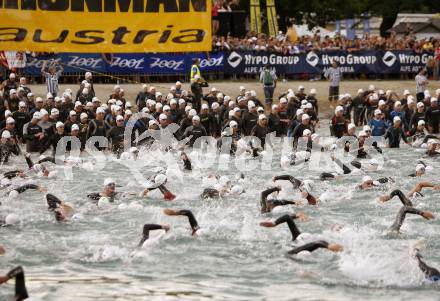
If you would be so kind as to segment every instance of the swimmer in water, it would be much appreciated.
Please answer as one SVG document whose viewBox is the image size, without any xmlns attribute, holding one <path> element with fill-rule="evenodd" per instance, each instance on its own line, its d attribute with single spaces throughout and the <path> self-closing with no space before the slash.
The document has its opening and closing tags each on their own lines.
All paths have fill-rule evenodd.
<svg viewBox="0 0 440 301">
<path fill-rule="evenodd" d="M 149 239 L 149 232 L 155 230 L 160 230 L 162 229 L 166 231 L 164 232 L 168 232 L 170 229 L 170 225 L 166 224 L 161 224 L 163 225 L 157 224 L 145 224 L 143 227 L 142 237 L 138 245 L 140 247 L 142 246 L 145 241 Z"/>
<path fill-rule="evenodd" d="M 30 154 L 26 152 L 25 157 L 26 161 L 29 168 L 29 169 L 33 170 L 37 172 L 41 172 L 43 176 L 48 177 L 49 175 L 49 170 L 41 163 L 50 162 L 51 162 L 55 164 L 55 158 L 53 157 L 44 157 L 42 158 L 35 164 L 30 157 Z"/>
<path fill-rule="evenodd" d="M 293 189 L 299 189 L 301 193 L 302 197 L 303 197 L 307 200 L 309 205 L 317 205 L 319 199 L 314 197 L 310 192 L 312 184 L 312 181 L 306 180 L 307 181 L 302 181 L 297 179 L 292 176 L 288 175 L 282 175 L 280 176 L 276 176 L 272 179 L 274 182 L 278 180 L 286 180 L 292 183 Z"/>
<path fill-rule="evenodd" d="M 149 179 L 153 183 L 152 186 L 143 190 L 142 195 L 144 197 L 146 197 L 150 191 L 152 191 L 156 189 L 159 189 L 162 193 L 164 197 L 164 199 L 170 201 L 174 200 L 177 197 L 165 187 L 166 181 L 167 183 L 167 178 L 164 174 L 159 174 Z"/>
<path fill-rule="evenodd" d="M 340 168 L 342 169 L 344 176 L 345 174 L 349 174 L 351 173 L 351 169 L 340 161 L 340 160 L 333 155 L 332 154 L 331 158 L 334 163 Z M 327 180 L 336 179 L 340 178 L 341 175 L 334 173 L 323 172 L 320 176 L 320 180 L 324 181 Z"/>
<path fill-rule="evenodd" d="M 386 202 L 390 200 L 396 196 L 398 196 L 398 197 L 404 206 L 413 207 L 413 205 L 409 198 L 405 196 L 403 192 L 401 190 L 395 189 L 397 190 L 393 190 L 389 195 L 381 196 L 380 199 L 381 202 Z"/>
<path fill-rule="evenodd" d="M 363 176 L 362 182 L 361 184 L 357 186 L 357 188 L 362 190 L 369 189 L 371 188 L 380 186 L 382 184 L 388 183 L 390 179 L 388 178 L 381 178 L 375 181 L 369 176 L 365 176 L 364 178 Z"/>
<path fill-rule="evenodd" d="M 429 157 L 435 157 L 440 156 L 440 152 L 436 150 L 438 147 L 440 143 L 439 144 L 439 140 L 435 139 L 429 139 L 427 144 L 427 148 L 426 155 Z"/>
<path fill-rule="evenodd" d="M 302 221 L 308 221 L 308 217 L 303 213 L 301 212 L 297 214 L 286 214 L 280 217 L 273 222 L 269 221 L 264 221 L 260 223 L 260 226 L 266 227 L 268 228 L 275 227 L 283 223 L 287 223 L 288 226 L 292 236 L 292 241 L 295 241 L 297 237 L 301 234 L 300 230 L 297 227 L 294 221 L 296 219 L 298 219 Z"/>
<path fill-rule="evenodd" d="M 386 202 L 390 200 L 395 196 L 397 195 L 405 206 L 409 204 L 407 199 L 414 196 L 416 194 L 423 196 L 423 194 L 421 194 L 422 189 L 425 188 L 432 188 L 437 191 L 440 191 L 440 185 L 437 185 L 430 182 L 420 182 L 408 193 L 407 197 L 399 190 L 394 190 L 391 194 L 382 196 L 380 197 L 380 201 L 382 202 Z M 401 200 L 405 197 L 405 203 Z"/>
<path fill-rule="evenodd" d="M 261 206 L 261 213 L 266 213 L 271 212 L 274 208 L 278 206 L 293 205 L 300 203 L 298 202 L 283 200 L 269 200 L 267 199 L 270 194 L 281 191 L 281 187 L 277 186 L 279 187 L 275 187 L 264 190 L 261 194 L 261 198 L 260 202 Z"/>
<path fill-rule="evenodd" d="M 327 249 L 332 252 L 339 252 L 343 251 L 343 246 L 338 244 L 330 243 L 327 242 L 323 240 L 319 240 L 321 241 L 317 241 L 305 244 L 305 245 L 297 247 L 287 253 L 290 255 L 295 255 L 303 251 L 313 252 L 314 251 L 321 248 Z"/>
<path fill-rule="evenodd" d="M 33 184 L 26 184 L 10 190 L 9 193 L 15 191 L 19 194 L 24 192 L 30 189 L 33 189 L 43 193 L 47 191 L 48 190 L 44 187 Z"/>
<path fill-rule="evenodd" d="M 69 214 L 70 216 L 72 212 L 67 212 L 72 209 L 71 208 L 70 206 L 65 205 L 65 203 L 55 196 L 51 194 L 47 194 L 46 197 L 47 202 L 49 211 L 53 212 L 57 221 L 63 221 L 67 220 Z"/>
<path fill-rule="evenodd" d="M 25 283 L 25 278 L 23 269 L 19 266 L 10 271 L 4 276 L 0 276 L 0 285 L 7 282 L 8 281 L 13 278 L 15 278 L 15 301 L 19 301 L 27 299 L 29 297 L 28 294 Z"/>
<path fill-rule="evenodd" d="M 405 206 L 403 206 L 399 211 L 393 224 L 390 229 L 393 232 L 399 233 L 401 227 L 405 219 L 407 213 L 419 215 L 428 220 L 434 219 L 434 214 L 428 211 L 422 211 L 417 209 L 413 207 Z"/>
<path fill-rule="evenodd" d="M 436 191 L 440 191 L 440 185 L 429 182 L 419 182 L 408 194 L 408 196 L 411 197 L 415 194 L 419 194 L 423 196 L 420 192 L 424 189 L 422 188 L 432 188 Z"/>
<path fill-rule="evenodd" d="M 216 199 L 220 198 L 221 194 L 217 189 L 211 188 L 205 188 L 200 196 L 203 199 Z"/>
<path fill-rule="evenodd" d="M 190 210 L 176 210 L 170 209 L 166 208 L 168 209 L 164 209 L 164 214 L 168 215 L 169 216 L 184 216 L 188 217 L 189 222 L 192 230 L 192 236 L 196 236 L 197 234 L 197 232 L 200 228 L 193 214 Z"/>
<path fill-rule="evenodd" d="M 410 174 L 409 177 L 420 177 L 424 175 L 425 175 L 426 171 L 426 166 L 423 164 L 419 164 L 421 163 L 417 164 L 415 169 L 415 173 Z"/>
<path fill-rule="evenodd" d="M 191 162 L 189 158 L 185 152 L 182 152 L 180 156 L 180 157 L 182 160 L 184 164 L 184 170 L 190 171 L 192 170 L 192 166 Z"/>
<path fill-rule="evenodd" d="M 414 256 L 417 261 L 418 261 L 418 265 L 420 269 L 424 274 L 426 279 L 433 282 L 440 281 L 440 271 L 435 268 L 429 266 L 421 259 L 424 258 L 420 255 L 420 251 L 417 247 L 414 250 Z"/>
<path fill-rule="evenodd" d="M 5 172 L 2 177 L 10 180 L 14 178 L 19 177 L 23 178 L 25 177 L 25 173 L 24 170 L 14 170 L 6 172 Z"/>
<path fill-rule="evenodd" d="M 117 194 L 116 189 L 116 185 L 114 180 L 110 178 L 106 178 L 104 182 L 104 188 L 102 192 L 88 194 L 87 197 L 95 201 L 99 201 L 100 197 L 105 197 L 109 199 L 109 202 L 114 202 L 114 200 Z"/>
</svg>

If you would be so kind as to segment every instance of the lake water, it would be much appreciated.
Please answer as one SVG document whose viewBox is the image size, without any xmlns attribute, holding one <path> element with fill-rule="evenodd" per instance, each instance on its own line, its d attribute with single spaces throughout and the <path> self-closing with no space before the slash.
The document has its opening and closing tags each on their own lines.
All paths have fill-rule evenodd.
<svg viewBox="0 0 440 301">
<path fill-rule="evenodd" d="M 279 149 L 275 154 L 271 170 L 256 169 L 245 173 L 245 179 L 241 181 L 234 178 L 238 173 L 233 164 L 226 171 L 218 171 L 217 165 L 207 170 L 198 170 L 180 175 L 176 170 L 170 169 L 167 187 L 178 196 L 176 200 L 166 203 L 159 194 L 152 193 L 149 198 L 142 199 L 136 196 L 126 196 L 108 208 L 100 209 L 86 198 L 87 193 L 100 191 L 104 179 L 110 176 L 127 191 L 141 192 L 140 185 L 132 181 L 133 175 L 127 165 L 137 170 L 144 176 L 152 175 L 152 165 L 163 166 L 156 153 L 138 161 L 121 164 L 117 161 L 107 162 L 103 168 L 92 164 L 86 169 L 74 168 L 72 180 L 65 179 L 59 166 L 57 178 L 35 180 L 60 198 L 74 205 L 76 212 L 74 220 L 58 224 L 47 210 L 44 194 L 29 190 L 13 200 L 1 196 L 0 216 L 10 213 L 18 213 L 22 222 L 17 226 L 0 228 L 0 242 L 7 250 L 6 255 L 0 257 L 0 272 L 5 273 L 18 264 L 25 268 L 28 292 L 33 300 L 311 300 L 439 300 L 439 285 L 426 282 L 410 252 L 410 246 L 420 239 L 425 239 L 425 247 L 422 252 L 427 263 L 440 269 L 440 220 L 427 221 L 419 216 L 409 215 L 403 225 L 401 236 L 389 235 L 388 230 L 401 206 L 397 198 L 384 204 L 378 202 L 379 196 L 396 188 L 408 191 L 420 180 L 406 176 L 414 171 L 416 160 L 423 155 L 422 151 L 405 147 L 399 150 L 386 150 L 386 160 L 381 170 L 369 174 L 374 178 L 389 176 L 399 181 L 371 191 L 354 190 L 363 178 L 362 174 L 349 175 L 340 180 L 322 183 L 317 178 L 319 170 L 311 170 L 303 165 L 280 169 Z M 273 184 L 271 177 L 286 173 L 301 179 L 314 179 L 313 195 L 324 195 L 320 206 L 285 207 L 265 216 L 259 213 L 260 192 Z M 217 200 L 201 200 L 199 195 L 208 184 L 206 176 L 213 173 L 227 175 L 246 190 L 245 194 Z M 312 218 L 307 222 L 297 222 L 299 229 L 306 234 L 303 241 L 293 243 L 286 224 L 271 229 L 259 227 L 261 221 L 274 219 L 285 212 L 304 212 Z M 317 238 L 342 244 L 345 251 L 336 254 L 323 250 L 293 258 L 285 256 L 291 247 Z M 203 231 L 203 236 L 193 238 L 186 217 L 168 217 L 163 214 L 163 208 L 192 209 Z M 171 232 L 154 231 L 144 248 L 136 249 L 144 223 L 167 223 L 171 225 Z M 415 199 L 415 207 L 438 213 L 440 192 L 425 190 L 424 197 Z M 426 159 L 426 163 L 434 167 L 422 179 L 438 181 L 440 177 L 439 161 Z M 278 182 L 284 188 L 279 197 L 295 200 L 300 198 L 299 192 L 293 190 L 288 182 Z M 13 286 L 13 281 L 0 287 L 0 300 L 12 300 Z M 22 158 L 15 158 L 16 165 L 24 166 Z M 13 168 L 2 166 L 2 172 Z"/>
</svg>

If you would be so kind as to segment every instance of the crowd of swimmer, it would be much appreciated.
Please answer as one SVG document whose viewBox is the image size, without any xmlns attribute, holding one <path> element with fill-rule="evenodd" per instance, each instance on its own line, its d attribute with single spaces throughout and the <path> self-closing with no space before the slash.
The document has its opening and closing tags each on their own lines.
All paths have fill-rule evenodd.
<svg viewBox="0 0 440 301">
<path fill-rule="evenodd" d="M 292 138 L 292 153 L 288 161 L 292 165 L 297 164 L 298 148 L 301 144 L 306 144 L 304 161 L 309 160 L 312 150 L 335 152 L 337 144 L 324 145 L 315 131 L 319 126 L 317 91 L 313 89 L 307 94 L 302 85 L 295 91 L 290 89 L 280 96 L 279 103 L 265 107 L 257 97 L 255 91 L 248 91 L 243 87 L 238 87 L 237 96 L 231 97 L 213 88 L 203 98 L 203 103 L 184 90 L 180 81 L 164 96 L 153 87 L 143 86 L 133 104 L 125 98 L 121 86 L 115 86 L 108 99 L 104 101 L 95 97 L 91 73 L 87 74 L 75 96 L 69 88 L 63 92 L 61 97 L 48 94 L 45 99 L 34 96 L 27 86 L 25 78 L 15 81 L 15 76 L 9 77 L 10 85 L 2 85 L 6 108 L 0 125 L 1 131 L 0 156 L 3 167 L 7 166 L 11 156 L 23 157 L 29 169 L 11 169 L 2 174 L 1 187 L 5 197 L 13 198 L 29 190 L 36 190 L 45 194 L 48 210 L 52 212 L 56 221 L 63 222 L 69 220 L 74 214 L 73 206 L 63 201 L 43 187 L 30 183 L 23 184 L 24 180 L 39 177 L 51 177 L 51 168 L 56 161 L 54 157 L 58 143 L 65 136 L 75 136 L 80 140 L 82 150 L 90 137 L 101 136 L 109 140 L 109 147 L 96 146 L 98 150 L 113 152 L 119 159 L 136 160 L 153 145 L 154 135 L 148 135 L 146 139 L 139 139 L 145 132 L 163 131 L 172 124 L 179 124 L 179 130 L 173 135 L 187 144 L 174 151 L 167 146 L 169 152 L 177 151 L 184 170 L 189 173 L 193 168 L 190 156 L 184 152 L 193 147 L 199 137 L 210 136 L 218 139 L 218 147 L 222 146 L 223 138 L 229 138 L 232 144 L 229 155 L 235 155 L 242 138 L 248 136 L 258 137 L 262 143 L 253 145 L 252 141 L 245 145 L 250 156 L 257 160 L 266 147 L 266 137 L 270 132 L 280 137 L 287 136 Z M 432 98 L 428 90 L 417 100 L 406 90 L 400 100 L 395 92 L 377 90 L 371 85 L 366 91 L 360 90 L 354 98 L 347 94 L 341 96 L 330 124 L 330 130 L 334 140 L 345 136 L 354 138 L 357 146 L 354 150 L 353 143 L 346 143 L 341 147 L 344 152 L 353 154 L 357 159 L 347 164 L 332 155 L 333 162 L 338 168 L 336 173 L 322 172 L 319 179 L 323 181 L 330 181 L 348 174 L 364 174 L 377 169 L 378 162 L 369 156 L 370 148 L 379 153 L 385 152 L 375 141 L 371 146 L 364 143 L 368 138 L 384 136 L 388 147 L 399 147 L 402 140 L 413 147 L 426 148 L 425 157 L 430 159 L 438 157 L 439 109 L 438 102 L 440 90 Z M 414 207 L 410 198 L 421 194 L 422 189 L 429 188 L 440 191 L 440 185 L 422 181 L 407 194 L 397 189 L 379 199 L 384 203 L 397 196 L 403 205 L 391 227 L 392 231 L 399 232 L 407 214 L 415 214 L 429 220 L 434 218 L 434 214 Z M 233 185 L 228 178 L 213 175 L 213 180 L 216 184 L 201 193 L 201 199 L 216 199 L 246 193 L 240 185 Z M 313 195 L 313 181 L 298 179 L 290 175 L 274 176 L 273 181 L 289 181 L 310 206 L 319 206 L 320 198 Z M 260 205 L 262 214 L 270 213 L 277 206 L 298 205 L 298 201 L 277 199 L 281 187 L 274 184 L 272 188 L 262 191 Z M 113 203 L 120 193 L 114 180 L 106 179 L 100 192 L 90 193 L 86 196 L 95 202 L 98 207 Z M 173 201 L 176 196 L 165 186 L 169 178 L 161 171 L 149 178 L 149 186 L 139 193 L 139 197 L 147 197 L 152 190 L 160 191 L 166 201 Z M 261 227 L 275 227 L 286 222 L 295 241 L 301 233 L 294 220 L 304 221 L 308 218 L 302 213 L 283 215 L 275 220 L 261 222 Z M 337 243 L 320 240 L 301 245 L 288 252 L 292 256 L 304 251 L 312 252 L 318 249 L 326 249 L 333 252 L 343 252 L 343 246 Z M 23 270 L 20 266 L 0 279 L 0 284 L 15 277 L 17 301 L 27 298 Z M 198 236 L 200 227 L 192 211 L 188 209 L 177 210 L 165 209 L 164 214 L 171 216 L 184 216 L 188 218 L 192 236 Z M 427 265 L 416 249 L 414 255 L 422 271 L 430 281 L 440 280 L 440 271 Z M 132 115 L 140 111 L 141 118 L 134 123 L 129 151 L 124 151 L 124 131 Z M 151 230 L 170 231 L 170 224 L 144 224 L 140 246 L 147 242 Z M 373 179 L 365 174 L 358 189 L 369 189 L 394 180 L 390 178 Z M 422 158 L 418 158 L 413 177 L 421 177 L 429 167 Z M 0 225 L 12 227 L 19 222 L 19 217 L 12 213 L 0 220 Z M 39 154 L 40 158 L 36 163 L 31 157 Z M 363 128 L 356 136 L 356 127 Z M 0 246 L 0 255 L 7 251 Z M 367 165 L 361 159 L 371 159 Z M 245 173 L 238 176 L 245 179 Z M 27 151 L 21 150 L 24 144 Z"/>
</svg>

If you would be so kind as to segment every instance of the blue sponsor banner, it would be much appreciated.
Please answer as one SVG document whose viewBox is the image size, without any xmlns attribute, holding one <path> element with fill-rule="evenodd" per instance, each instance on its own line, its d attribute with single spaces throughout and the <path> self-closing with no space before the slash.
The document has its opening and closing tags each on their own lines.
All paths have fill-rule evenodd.
<svg viewBox="0 0 440 301">
<path fill-rule="evenodd" d="M 420 68 L 425 67 L 429 59 L 433 57 L 433 52 L 417 53 L 413 51 L 380 51 L 371 50 L 367 51 L 339 51 L 309 52 L 304 54 L 286 55 L 265 52 L 245 51 L 220 52 L 212 53 L 156 54 L 87 54 L 65 53 L 64 54 L 33 57 L 28 57 L 27 65 L 24 69 L 24 74 L 38 75 L 45 61 L 50 62 L 56 61 L 64 66 L 64 73 L 83 73 L 87 71 L 120 74 L 134 74 L 181 75 L 188 74 L 194 58 L 200 59 L 200 67 L 202 74 L 208 72 L 221 72 L 227 74 L 259 74 L 266 64 L 270 65 L 278 74 L 320 74 L 326 71 L 331 65 L 332 61 L 337 61 L 342 72 L 350 74 L 385 74 L 416 73 Z"/>
<path fill-rule="evenodd" d="M 183 74 L 187 73 L 195 58 L 200 59 L 200 68 L 202 72 L 222 71 L 224 66 L 224 53 L 221 52 L 217 53 L 209 53 L 209 57 L 204 53 L 169 54 L 88 54 L 66 53 L 55 55 L 32 57 L 28 57 L 26 67 L 23 73 L 34 75 L 40 74 L 40 70 L 46 60 L 49 63 L 55 61 L 63 65 L 64 69 L 64 73 L 81 73 L 88 71 L 106 73 L 129 74 Z"/>
<path fill-rule="evenodd" d="M 331 65 L 332 61 L 338 61 L 340 70 L 344 73 L 353 74 L 385 74 L 416 73 L 420 68 L 425 67 L 428 60 L 433 57 L 433 53 L 417 53 L 411 50 L 405 51 L 380 51 L 371 50 L 367 51 L 335 51 L 315 52 L 311 51 L 306 54 L 292 55 L 285 55 L 261 52 L 238 52 L 234 51 L 228 54 L 225 58 L 225 73 L 246 74 L 259 74 L 266 63 L 279 74 L 320 74 L 326 71 Z"/>
</svg>

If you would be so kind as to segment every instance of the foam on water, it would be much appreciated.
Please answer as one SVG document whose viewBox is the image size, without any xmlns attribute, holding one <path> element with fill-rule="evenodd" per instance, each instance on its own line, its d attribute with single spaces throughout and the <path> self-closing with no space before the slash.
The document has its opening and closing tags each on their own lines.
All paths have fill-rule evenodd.
<svg viewBox="0 0 440 301">
<path fill-rule="evenodd" d="M 409 250 L 408 244 L 421 237 L 426 237 L 426 247 L 422 252 L 427 263 L 435 267 L 440 268 L 440 220 L 427 221 L 418 216 L 408 216 L 403 226 L 401 235 L 389 235 L 388 230 L 401 206 L 397 198 L 382 205 L 377 201 L 379 196 L 395 188 L 399 188 L 406 192 L 420 180 L 405 176 L 414 170 L 416 153 L 411 148 L 402 152 L 386 149 L 389 159 L 380 170 L 369 173 L 374 179 L 384 176 L 391 176 L 400 180 L 379 190 L 361 191 L 353 189 L 361 182 L 363 174 L 351 174 L 339 180 L 318 182 L 319 171 L 309 171 L 304 164 L 297 166 L 287 166 L 286 172 L 280 169 L 281 152 L 275 152 L 276 169 L 269 171 L 258 169 L 244 173 L 245 178 L 241 179 L 233 164 L 221 171 L 214 169 L 204 170 L 194 165 L 193 173 L 183 172 L 175 165 L 164 168 L 163 161 L 180 160 L 176 154 L 140 153 L 138 160 L 112 160 L 102 167 L 86 159 L 72 169 L 73 179 L 64 179 L 62 169 L 49 167 L 58 171 L 56 179 L 38 178 L 34 182 L 42 185 L 76 209 L 70 222 L 61 224 L 54 221 L 53 213 L 48 212 L 43 193 L 28 191 L 11 200 L 5 195 L 1 197 L 0 217 L 15 213 L 22 220 L 18 224 L 0 228 L 1 243 L 8 253 L 0 258 L 2 272 L 20 263 L 25 269 L 31 297 L 43 300 L 57 300 L 58 294 L 68 293 L 73 300 L 111 299 L 118 295 L 124 295 L 124 300 L 139 300 L 139 294 L 150 300 L 182 299 L 197 300 L 211 299 L 220 300 L 289 300 L 302 298 L 306 300 L 352 300 L 354 295 L 362 300 L 370 300 L 403 298 L 421 300 L 438 293 L 438 288 L 426 284 Z M 261 191 L 276 184 L 282 186 L 278 199 L 298 200 L 303 198 L 287 181 L 272 182 L 272 176 L 288 173 L 300 179 L 314 179 L 312 193 L 322 201 L 317 207 L 307 205 L 278 207 L 271 213 L 262 217 L 259 206 Z M 136 167 L 144 179 L 159 172 L 167 174 L 168 180 L 166 186 L 179 197 L 171 202 L 165 202 L 160 191 L 156 190 L 143 197 L 138 194 L 150 183 L 134 180 L 130 169 Z M 304 211 L 311 218 L 309 222 L 296 221 L 302 233 L 293 244 L 286 224 L 270 229 L 258 226 L 261 221 L 274 220 L 281 214 Z M 111 177 L 121 186 L 116 189 L 127 193 L 114 203 L 96 205 L 85 197 L 88 193 L 101 191 L 103 179 Z M 292 259 L 286 257 L 286 252 L 295 246 L 321 239 L 344 245 L 344 252 L 335 254 L 322 250 L 309 254 L 303 252 Z M 163 208 L 192 209 L 202 229 L 200 237 L 192 237 L 187 217 L 170 217 L 163 214 Z M 227 176 L 234 188 L 234 192 L 218 200 L 203 200 L 199 197 L 204 188 L 217 186 L 221 188 L 229 185 L 225 177 L 221 181 L 207 175 Z M 438 213 L 438 192 L 428 191 L 414 202 L 418 208 Z M 150 237 L 141 248 L 137 248 L 144 223 L 170 224 L 171 229 L 167 234 L 163 230 L 151 231 Z M 439 161 L 425 160 L 433 169 L 422 179 L 439 181 Z M 77 282 L 68 280 L 79 274 L 90 276 L 91 281 Z M 11 286 L 0 286 L 0 299 L 10 293 Z M 172 290 L 181 290 L 188 295 L 173 295 Z M 222 155 L 220 161 L 230 156 Z M 242 187 L 246 192 L 238 194 Z"/>
</svg>

